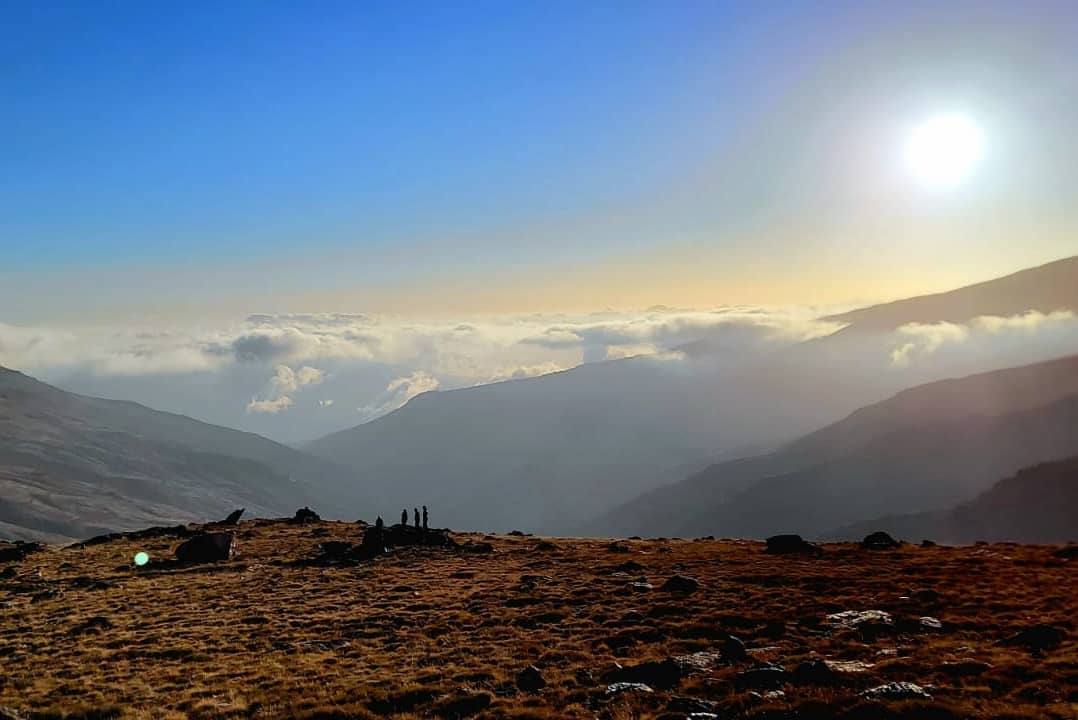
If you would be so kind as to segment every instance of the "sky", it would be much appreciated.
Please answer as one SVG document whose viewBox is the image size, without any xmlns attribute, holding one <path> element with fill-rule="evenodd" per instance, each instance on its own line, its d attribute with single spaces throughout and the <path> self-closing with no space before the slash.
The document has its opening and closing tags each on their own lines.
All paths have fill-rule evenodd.
<svg viewBox="0 0 1078 720">
<path fill-rule="evenodd" d="M 234 352 L 228 369 L 207 348 L 231 346 L 270 323 L 274 333 L 338 327 L 339 317 L 359 317 L 378 326 L 379 353 L 332 350 L 336 377 L 356 376 L 336 425 L 370 415 L 403 390 L 485 382 L 656 345 L 650 338 L 593 349 L 520 343 L 564 325 L 592 326 L 597 312 L 638 327 L 651 323 L 657 305 L 687 316 L 731 305 L 767 306 L 780 318 L 952 288 L 1076 253 L 1078 218 L 1078 6 L 1070 2 L 821 2 L 259 3 L 7 3 L 0 13 L 0 362 L 79 388 L 182 408 L 191 384 L 218 389 L 241 366 L 245 401 L 230 398 L 230 422 L 274 434 L 265 416 L 306 428 L 280 389 L 325 387 L 323 355 L 290 353 L 287 362 Z M 904 166 L 903 149 L 916 128 L 941 113 L 961 113 L 984 133 L 983 158 L 958 187 L 926 187 Z M 492 330 L 480 346 L 444 339 L 468 324 Z M 194 395 L 206 407 L 213 390 Z"/>
</svg>

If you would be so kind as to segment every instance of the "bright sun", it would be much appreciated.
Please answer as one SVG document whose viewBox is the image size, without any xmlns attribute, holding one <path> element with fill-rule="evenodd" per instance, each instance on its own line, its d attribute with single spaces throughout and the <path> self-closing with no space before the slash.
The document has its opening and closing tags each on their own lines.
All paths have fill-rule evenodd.
<svg viewBox="0 0 1078 720">
<path fill-rule="evenodd" d="M 905 149 L 906 164 L 915 177 L 926 187 L 934 189 L 944 189 L 956 187 L 969 177 L 979 163 L 983 152 L 984 138 L 981 128 L 967 116 L 959 114 L 947 114 L 933 117 L 916 127 L 909 136 Z"/>
</svg>

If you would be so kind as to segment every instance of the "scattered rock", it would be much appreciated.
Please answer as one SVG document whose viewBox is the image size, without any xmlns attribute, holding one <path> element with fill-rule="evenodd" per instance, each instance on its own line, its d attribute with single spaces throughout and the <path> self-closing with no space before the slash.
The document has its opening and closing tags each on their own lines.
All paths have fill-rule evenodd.
<svg viewBox="0 0 1078 720">
<path fill-rule="evenodd" d="M 529 665 L 518 673 L 516 680 L 516 685 L 521 691 L 532 693 L 537 692 L 548 685 L 540 670 L 533 665 Z"/>
<path fill-rule="evenodd" d="M 692 593 L 696 591 L 700 588 L 700 583 L 695 579 L 685 575 L 678 574 L 670 577 L 663 585 L 661 589 L 668 592 L 685 593 Z"/>
<path fill-rule="evenodd" d="M 1067 635 L 1065 630 L 1059 627 L 1047 624 L 1039 624 L 1024 629 L 1013 635 L 1003 640 L 1000 644 L 1010 646 L 1024 646 L 1032 652 L 1040 653 L 1057 648 L 1063 642 Z"/>
<path fill-rule="evenodd" d="M 873 623 L 892 624 L 893 620 L 891 615 L 887 612 L 879 610 L 849 610 L 841 612 L 827 615 L 826 619 L 828 623 L 839 627 L 854 628 L 866 623 Z"/>
<path fill-rule="evenodd" d="M 296 511 L 292 519 L 292 523 L 303 524 L 321 522 L 321 517 L 316 512 L 305 506 Z"/>
<path fill-rule="evenodd" d="M 919 624 L 922 629 L 928 631 L 943 631 L 943 625 L 941 621 L 936 618 L 929 616 L 924 616 L 919 619 Z"/>
<path fill-rule="evenodd" d="M 862 549 L 875 550 L 884 550 L 899 548 L 901 544 L 886 532 L 878 531 L 870 534 L 863 539 L 860 545 Z"/>
<path fill-rule="evenodd" d="M 773 689 L 779 687 L 790 679 L 789 673 L 782 667 L 777 665 L 768 664 L 744 670 L 735 677 L 735 684 L 741 689 Z"/>
<path fill-rule="evenodd" d="M 175 549 L 175 557 L 181 562 L 199 563 L 208 562 L 214 562 L 231 559 L 234 552 L 234 533 L 216 532 L 197 535 L 182 543 Z"/>
<path fill-rule="evenodd" d="M 631 548 L 627 544 L 619 542 L 611 542 L 605 547 L 609 552 L 620 553 L 631 553 Z"/>
<path fill-rule="evenodd" d="M 708 671 L 725 660 L 721 652 L 709 651 L 701 651 L 687 655 L 677 656 L 672 659 L 681 669 L 683 676 L 704 672 Z"/>
<path fill-rule="evenodd" d="M 809 660 L 801 663 L 795 668 L 792 674 L 794 681 L 801 684 L 824 685 L 832 685 L 838 683 L 838 674 L 824 660 Z"/>
<path fill-rule="evenodd" d="M 856 660 L 825 660 L 826 665 L 833 671 L 840 674 L 856 674 L 865 673 L 874 667 L 874 664 Z"/>
<path fill-rule="evenodd" d="M 528 536 L 528 534 L 518 530 L 513 530 L 508 533 L 508 535 L 516 537 L 524 537 Z"/>
<path fill-rule="evenodd" d="M 1054 557 L 1065 559 L 1074 559 L 1078 558 L 1078 544 L 1070 544 L 1053 553 Z"/>
<path fill-rule="evenodd" d="M 733 664 L 749 660 L 749 655 L 745 645 L 738 637 L 732 635 L 728 635 L 721 645 L 721 652 L 723 660 L 728 663 Z"/>
<path fill-rule="evenodd" d="M 645 684 L 632 682 L 618 682 L 609 684 L 606 689 L 606 695 L 611 698 L 629 692 L 636 693 L 653 693 L 652 688 Z"/>
<path fill-rule="evenodd" d="M 805 541 L 800 535 L 794 534 L 781 534 L 767 538 L 765 552 L 771 554 L 809 554 L 814 555 L 822 553 L 822 549 L 818 546 L 812 543 Z"/>
<path fill-rule="evenodd" d="M 494 546 L 488 542 L 467 542 L 460 546 L 459 549 L 464 552 L 474 554 L 488 554 L 494 552 Z"/>
<path fill-rule="evenodd" d="M 680 684 L 684 673 L 681 665 L 672 658 L 660 661 L 649 661 L 630 666 L 622 666 L 618 664 L 611 670 L 605 673 L 602 677 L 603 682 L 615 684 L 642 684 L 663 689 L 673 688 Z"/>
<path fill-rule="evenodd" d="M 911 682 L 893 682 L 874 687 L 862 692 L 861 696 L 871 699 L 888 700 L 931 699 L 931 695 L 921 686 Z"/>
<path fill-rule="evenodd" d="M 990 664 L 985 662 L 974 660 L 959 660 L 961 661 L 945 662 L 940 666 L 941 671 L 953 677 L 964 677 L 980 675 L 994 667 Z"/>
<path fill-rule="evenodd" d="M 632 560 L 629 560 L 612 568 L 612 572 L 620 572 L 631 573 L 640 572 L 645 570 L 644 566 L 637 562 Z"/>
<path fill-rule="evenodd" d="M 697 698 L 682 696 L 676 696 L 671 699 L 666 708 L 667 710 L 672 712 L 689 714 L 693 718 L 703 718 L 718 710 L 719 705 L 715 702 Z"/>
<path fill-rule="evenodd" d="M 633 592 L 649 592 L 655 588 L 651 583 L 644 581 L 635 581 L 627 584 L 627 588 Z"/>
<path fill-rule="evenodd" d="M 245 511 L 245 508 L 241 508 L 236 510 L 229 514 L 225 520 L 221 521 L 220 525 L 233 526 L 238 524 L 242 515 Z"/>
</svg>

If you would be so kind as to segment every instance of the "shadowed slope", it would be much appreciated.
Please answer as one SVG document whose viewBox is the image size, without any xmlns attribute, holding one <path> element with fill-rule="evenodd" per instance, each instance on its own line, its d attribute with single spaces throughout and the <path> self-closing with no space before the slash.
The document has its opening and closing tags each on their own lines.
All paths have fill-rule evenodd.
<svg viewBox="0 0 1078 720">
<path fill-rule="evenodd" d="M 346 470 L 252 434 L 206 424 L 181 416 L 155 411 L 137 404 L 85 397 L 54 388 L 15 371 L 0 368 L 0 519 L 13 535 L 80 536 L 217 515 L 241 506 L 263 514 L 290 512 L 298 505 L 313 503 L 356 506 L 359 499 Z"/>
<path fill-rule="evenodd" d="M 774 453 L 715 465 L 675 485 L 661 488 L 624 505 L 587 528 L 599 534 L 657 533 L 672 527 L 686 534 L 765 535 L 777 532 L 820 533 L 848 523 L 891 512 L 926 510 L 951 506 L 987 488 L 996 479 L 1036 462 L 1067 457 L 1078 448 L 1078 356 L 1054 361 L 919 386 L 861 410 Z"/>
</svg>

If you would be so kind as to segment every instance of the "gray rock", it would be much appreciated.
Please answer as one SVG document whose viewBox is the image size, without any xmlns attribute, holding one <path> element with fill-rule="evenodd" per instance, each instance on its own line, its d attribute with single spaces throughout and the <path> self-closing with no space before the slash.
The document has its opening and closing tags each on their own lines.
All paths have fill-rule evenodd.
<svg viewBox="0 0 1078 720">
<path fill-rule="evenodd" d="M 616 682 L 608 685 L 606 689 L 607 696 L 617 696 L 627 692 L 640 693 L 653 693 L 652 688 L 645 684 L 636 682 Z"/>
<path fill-rule="evenodd" d="M 861 696 L 871 699 L 886 700 L 931 699 L 931 695 L 921 686 L 911 682 L 893 682 L 871 688 L 862 692 Z"/>
</svg>

